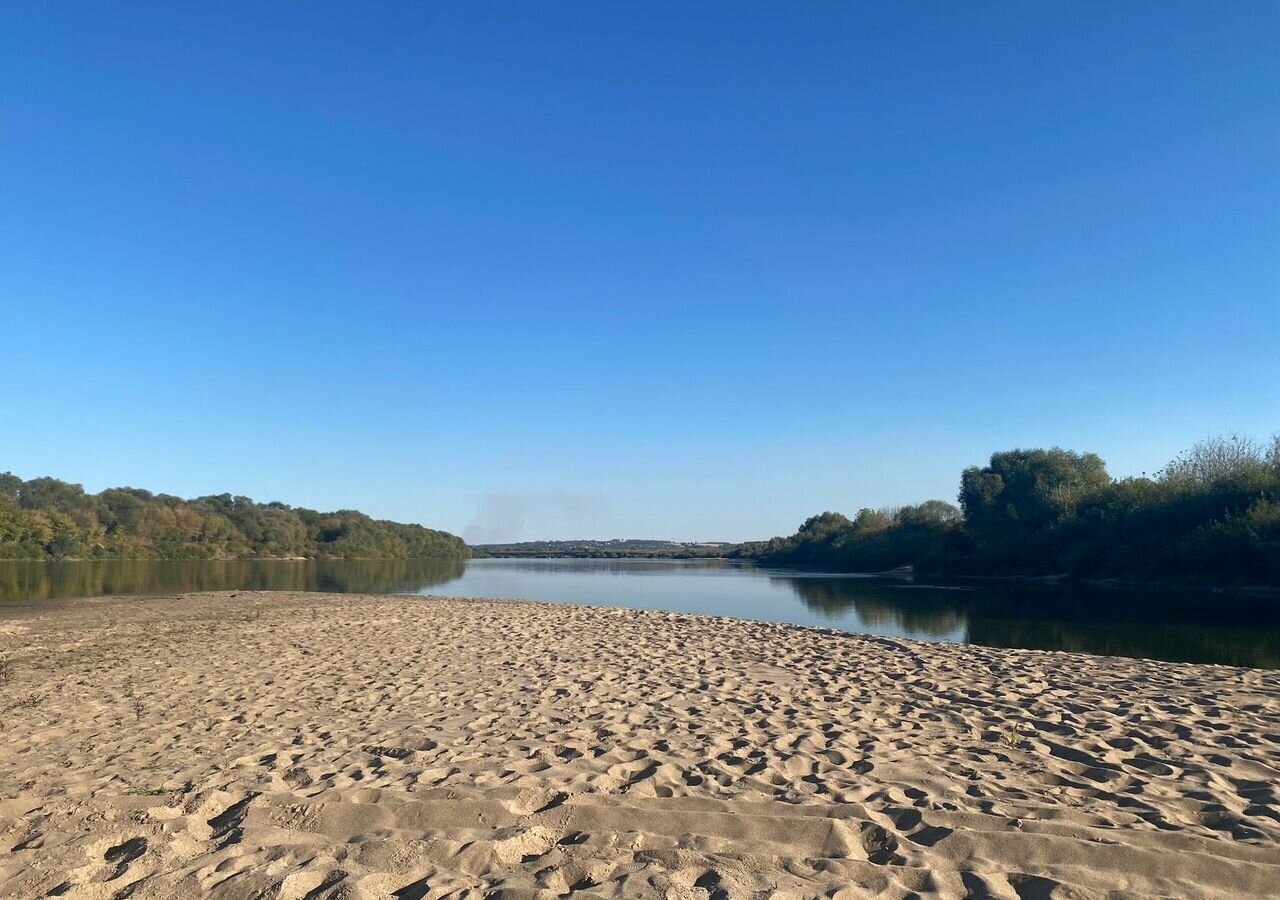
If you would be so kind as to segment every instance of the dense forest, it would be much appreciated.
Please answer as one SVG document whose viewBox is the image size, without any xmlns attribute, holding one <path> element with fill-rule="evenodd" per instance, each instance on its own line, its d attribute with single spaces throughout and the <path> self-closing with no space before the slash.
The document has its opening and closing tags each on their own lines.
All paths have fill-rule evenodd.
<svg viewBox="0 0 1280 900">
<path fill-rule="evenodd" d="M 990 575 L 1074 575 L 1082 577 L 1280 585 L 1280 436 L 1267 446 L 1245 438 L 1214 438 L 1195 445 L 1151 477 L 1111 478 L 1099 456 L 1060 449 L 1012 450 L 993 454 L 987 467 L 971 467 L 961 474 L 958 507 L 940 500 L 893 509 L 862 509 L 852 518 L 828 511 L 805 521 L 794 536 L 738 546 L 733 555 L 777 565 L 799 565 L 846 571 L 881 571 L 908 565 L 926 573 Z"/>
<path fill-rule="evenodd" d="M 469 554 L 463 540 L 453 535 L 421 526 L 373 519 L 358 511 L 319 512 L 275 502 L 258 504 L 246 497 L 223 494 L 188 500 L 133 488 L 114 488 L 90 495 L 79 485 L 45 477 L 25 481 L 10 473 L 0 473 L 0 559 L 86 559 L 109 558 L 150 559 L 316 558 L 381 558 L 386 559 L 463 558 Z"/>
</svg>

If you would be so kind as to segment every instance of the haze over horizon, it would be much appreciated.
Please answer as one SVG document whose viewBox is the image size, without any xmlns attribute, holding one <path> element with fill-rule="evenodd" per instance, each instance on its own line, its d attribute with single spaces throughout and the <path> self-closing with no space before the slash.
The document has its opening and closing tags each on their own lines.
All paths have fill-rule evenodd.
<svg viewBox="0 0 1280 900">
<path fill-rule="evenodd" d="M 0 11 L 0 173 L 0 296 L 8 377 L 0 399 L 0 471 L 80 482 L 91 492 L 123 484 L 190 497 L 226 491 L 320 509 L 350 508 L 489 541 L 598 537 L 744 541 L 789 533 L 812 513 L 955 498 L 961 470 L 1004 448 L 1054 445 L 1101 454 L 1117 477 L 1154 471 L 1191 443 L 1213 433 L 1269 437 L 1280 425 L 1280 4 L 1193 4 L 778 7 L 770 4 L 522 7 L 234 3 L 186 10 L 160 3 L 10 6 Z"/>
</svg>

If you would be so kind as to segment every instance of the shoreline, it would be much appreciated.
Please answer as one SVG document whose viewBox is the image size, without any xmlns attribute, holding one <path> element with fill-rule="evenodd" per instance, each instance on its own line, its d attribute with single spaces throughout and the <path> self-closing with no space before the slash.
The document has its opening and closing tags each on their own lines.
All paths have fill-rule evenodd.
<svg viewBox="0 0 1280 900">
<path fill-rule="evenodd" d="M 1266 670 L 925 642 L 730 618 L 529 601 L 292 592 L 227 591 L 201 594 L 66 599 L 9 611 L 0 621 L 5 741 L 0 749 L 0 895 L 26 898 L 61 889 L 71 898 L 245 897 L 677 897 L 1002 897 L 1280 896 L 1280 673 Z"/>
<path fill-rule="evenodd" d="M 77 557 L 56 559 L 0 558 L 0 563 L 66 564 L 131 562 L 138 563 L 329 562 L 443 562 L 555 560 L 581 560 L 655 562 L 718 562 L 775 571 L 818 576 L 897 579 L 925 579 L 996 584 L 1028 584 L 1054 588 L 1081 587 L 1114 590 L 1223 594 L 1263 599 L 1280 599 L 1280 585 L 1244 583 L 1212 584 L 1180 581 L 1134 580 L 1121 577 L 1093 577 L 1060 573 L 1032 575 L 1018 574 L 917 573 L 906 567 L 870 572 L 857 572 L 817 566 L 771 564 L 752 558 L 724 556 L 667 556 L 644 554 L 608 556 L 602 555 L 559 553 L 487 555 L 414 557 L 259 556 L 146 558 L 124 557 Z"/>
<path fill-rule="evenodd" d="M 670 621 L 726 627 L 741 626 L 809 632 L 827 639 L 863 641 L 901 646 L 904 651 L 914 654 L 949 648 L 971 649 L 985 653 L 1058 657 L 1063 665 L 1087 665 L 1097 661 L 1162 667 L 1227 670 L 1273 676 L 1280 682 L 1280 669 L 1224 663 L 1167 660 L 1159 658 L 1031 647 L 1013 647 L 845 630 L 837 627 L 704 613 L 513 597 L 478 597 L 428 593 L 383 593 L 238 588 L 214 590 L 138 592 L 89 596 L 71 596 L 23 601 L 10 601 L 0 604 L 0 620 L 57 611 L 67 612 L 79 605 L 90 605 L 155 601 L 188 601 L 209 598 L 268 601 L 277 596 L 293 599 L 315 599 L 320 602 L 344 599 L 371 599 L 413 601 L 427 601 L 432 603 L 525 606 L 554 609 L 569 607 L 604 616 L 622 614 L 658 617 Z"/>
</svg>

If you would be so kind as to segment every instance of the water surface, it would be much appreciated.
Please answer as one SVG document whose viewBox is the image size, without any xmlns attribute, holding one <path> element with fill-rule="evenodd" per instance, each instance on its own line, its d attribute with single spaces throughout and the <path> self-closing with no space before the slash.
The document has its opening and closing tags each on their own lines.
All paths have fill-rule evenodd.
<svg viewBox="0 0 1280 900">
<path fill-rule="evenodd" d="M 951 581 L 805 573 L 717 561 L 483 559 L 479 560 L 209 561 L 0 562 L 0 601 L 17 602 L 63 597 L 234 589 L 433 594 L 473 597 L 500 597 L 723 615 L 889 636 L 1184 661 L 1280 668 L 1280 597 L 1245 597 L 1215 592 L 1064 587 L 1005 582 Z"/>
</svg>

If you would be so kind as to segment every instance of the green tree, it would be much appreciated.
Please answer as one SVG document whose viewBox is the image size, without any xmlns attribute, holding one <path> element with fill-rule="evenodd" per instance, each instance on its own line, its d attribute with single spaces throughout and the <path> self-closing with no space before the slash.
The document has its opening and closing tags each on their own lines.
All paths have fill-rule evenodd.
<svg viewBox="0 0 1280 900">
<path fill-rule="evenodd" d="M 1103 460 L 1096 454 L 1054 449 L 1013 450 L 994 453 L 987 468 L 967 468 L 962 475 L 959 499 L 966 523 L 974 532 L 992 535 L 1025 534 L 1052 526 L 1072 514 L 1079 505 L 1107 488 L 1111 484 Z"/>
</svg>

